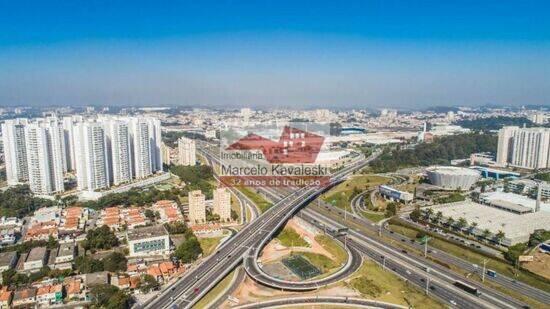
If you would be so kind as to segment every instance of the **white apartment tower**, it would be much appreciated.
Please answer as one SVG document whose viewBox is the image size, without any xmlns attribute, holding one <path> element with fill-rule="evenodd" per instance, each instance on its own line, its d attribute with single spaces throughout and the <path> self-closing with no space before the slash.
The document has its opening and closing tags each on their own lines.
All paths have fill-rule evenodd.
<svg viewBox="0 0 550 309">
<path fill-rule="evenodd" d="M 126 122 L 114 119 L 105 119 L 103 123 L 105 128 L 107 144 L 108 162 L 110 178 L 113 185 L 117 185 L 129 182 L 133 179 L 131 156 L 130 135 L 128 123 Z"/>
<path fill-rule="evenodd" d="M 108 188 L 110 182 L 108 168 L 108 157 L 106 135 L 102 124 L 94 121 L 88 121 L 76 124 L 74 128 L 74 142 L 75 150 L 76 170 L 78 186 L 78 190 L 84 190 L 93 191 L 101 189 Z"/>
<path fill-rule="evenodd" d="M 47 195 L 57 193 L 64 191 L 63 177 L 64 171 L 64 151 L 62 134 L 55 120 L 50 122 L 41 122 L 28 124 L 25 128 L 25 134 L 29 179 L 29 186 L 32 192 L 38 194 Z"/>
<path fill-rule="evenodd" d="M 186 166 L 194 166 L 196 163 L 196 145 L 194 140 L 185 137 L 181 137 L 178 141 L 178 158 L 179 164 Z"/>
<path fill-rule="evenodd" d="M 152 159 L 150 145 L 150 128 L 148 122 L 142 118 L 132 118 L 130 121 L 130 129 L 132 140 L 132 145 L 133 151 L 132 155 L 133 169 L 133 173 L 138 179 L 147 177 L 153 173 L 152 168 Z"/>
<path fill-rule="evenodd" d="M 221 221 L 231 221 L 231 196 L 229 191 L 225 188 L 216 188 L 213 193 L 213 213 L 219 215 Z"/>
<path fill-rule="evenodd" d="M 191 224 L 198 224 L 206 222 L 206 208 L 205 197 L 200 190 L 189 191 L 188 197 L 189 207 L 188 218 Z"/>
<path fill-rule="evenodd" d="M 497 155 L 497 163 L 503 165 L 507 164 L 511 166 L 528 169 L 540 169 L 550 167 L 550 128 L 530 128 L 508 127 L 503 127 L 499 132 L 498 148 Z"/>
<path fill-rule="evenodd" d="M 2 125 L 2 132 L 3 144 L 6 167 L 6 176 L 8 185 L 14 185 L 28 181 L 28 169 L 25 136 L 25 126 L 27 123 L 27 119 L 14 119 L 12 120 L 6 120 Z"/>
<path fill-rule="evenodd" d="M 76 168 L 74 144 L 73 128 L 76 124 L 84 121 L 83 117 L 78 115 L 68 117 L 64 117 L 62 120 L 63 129 L 64 137 L 67 167 L 67 170 L 74 171 Z"/>
<path fill-rule="evenodd" d="M 498 145 L 497 152 L 496 163 L 501 166 L 506 166 L 511 158 L 511 153 L 513 148 L 512 139 L 516 131 L 520 128 L 516 126 L 507 126 L 500 129 L 498 133 Z"/>
</svg>

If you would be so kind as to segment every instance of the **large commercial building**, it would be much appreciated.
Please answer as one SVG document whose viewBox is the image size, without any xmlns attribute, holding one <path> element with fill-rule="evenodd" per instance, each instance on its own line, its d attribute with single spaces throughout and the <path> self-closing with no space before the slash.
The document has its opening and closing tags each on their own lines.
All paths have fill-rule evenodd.
<svg viewBox="0 0 550 309">
<path fill-rule="evenodd" d="M 470 169 L 450 166 L 435 166 L 427 169 L 426 172 L 431 184 L 442 188 L 448 190 L 469 190 L 473 184 L 477 182 L 481 176 L 477 170 Z"/>
<path fill-rule="evenodd" d="M 213 213 L 219 215 L 221 221 L 231 221 L 231 196 L 229 191 L 225 188 L 216 188 L 213 193 Z"/>
<path fill-rule="evenodd" d="M 547 229 L 550 224 L 550 213 L 545 211 L 520 213 L 501 208 L 488 205 L 484 205 L 468 201 L 438 205 L 430 207 L 434 214 L 440 212 L 442 215 L 441 223 L 447 222 L 448 218 L 452 218 L 456 223 L 461 217 L 465 219 L 468 225 L 463 229 L 480 238 L 485 238 L 491 241 L 499 242 L 503 245 L 508 246 L 527 241 L 529 240 L 529 235 L 538 229 Z M 503 239 L 499 240 L 495 238 L 500 231 L 504 233 Z M 489 234 L 486 234 L 485 230 L 489 230 Z M 471 224 L 475 222 L 475 226 Z"/>
<path fill-rule="evenodd" d="M 188 197 L 189 207 L 188 218 L 191 224 L 195 224 L 202 223 L 206 222 L 206 208 L 205 197 L 200 190 L 196 190 L 189 192 Z"/>
<path fill-rule="evenodd" d="M 508 165 L 510 166 L 528 169 L 541 169 L 550 167 L 550 128 L 522 128 L 515 126 L 508 126 L 499 130 L 498 141 L 497 160 L 497 164 L 504 166 Z"/>
<path fill-rule="evenodd" d="M 85 118 L 81 116 L 71 116 L 61 120 L 54 117 L 47 118 L 6 120 L 2 125 L 2 132 L 8 185 L 14 185 L 28 182 L 33 193 L 49 195 L 64 191 L 63 179 L 66 172 L 75 171 L 78 190 L 95 191 L 131 182 L 136 179 L 146 178 L 162 170 L 161 137 L 160 120 L 149 117 L 128 117 L 104 116 Z"/>
<path fill-rule="evenodd" d="M 403 191 L 398 190 L 389 186 L 383 185 L 381 185 L 377 188 L 379 188 L 379 193 L 386 198 L 387 198 L 393 201 L 400 201 L 406 203 L 412 201 L 414 197 L 411 193 Z"/>
<path fill-rule="evenodd" d="M 178 141 L 178 148 L 179 164 L 186 166 L 194 166 L 196 163 L 196 145 L 194 140 L 185 137 L 181 137 Z"/>
<path fill-rule="evenodd" d="M 169 235 L 163 225 L 157 225 L 129 230 L 127 233 L 127 238 L 129 250 L 129 256 L 133 257 L 137 256 L 166 255 L 170 254 L 170 242 Z"/>
</svg>

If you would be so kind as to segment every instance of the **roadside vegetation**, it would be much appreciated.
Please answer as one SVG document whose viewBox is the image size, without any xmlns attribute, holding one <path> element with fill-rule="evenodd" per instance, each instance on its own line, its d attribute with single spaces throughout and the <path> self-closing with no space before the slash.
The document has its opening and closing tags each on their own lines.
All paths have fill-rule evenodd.
<svg viewBox="0 0 550 309">
<path fill-rule="evenodd" d="M 294 229 L 289 227 L 285 227 L 277 236 L 276 238 L 280 243 L 282 245 L 286 247 L 310 247 L 309 243 L 308 243 L 303 239 L 301 235 L 297 233 Z"/>
<path fill-rule="evenodd" d="M 398 304 L 413 308 L 446 308 L 443 304 L 426 295 L 418 288 L 410 284 L 408 284 L 399 277 L 388 271 L 383 270 L 381 267 L 371 260 L 365 260 L 363 264 L 354 277 L 345 283 L 364 297 L 370 299 Z"/>
<path fill-rule="evenodd" d="M 246 196 L 257 206 L 261 213 L 265 212 L 266 211 L 273 206 L 273 204 L 269 202 L 253 189 L 248 187 L 241 186 L 236 188 L 239 190 Z"/>
</svg>

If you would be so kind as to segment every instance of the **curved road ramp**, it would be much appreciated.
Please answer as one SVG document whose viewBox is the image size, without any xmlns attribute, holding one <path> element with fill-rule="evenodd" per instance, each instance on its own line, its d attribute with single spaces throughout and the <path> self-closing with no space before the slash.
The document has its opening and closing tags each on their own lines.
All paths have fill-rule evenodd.
<svg viewBox="0 0 550 309">
<path fill-rule="evenodd" d="M 364 299 L 345 297 L 327 297 L 319 296 L 317 297 L 298 297 L 279 299 L 272 300 L 234 307 L 236 309 L 245 309 L 268 308 L 281 308 L 289 306 L 302 306 L 313 305 L 340 306 L 364 308 L 377 308 L 400 309 L 404 309 L 408 307 L 382 302 Z"/>
</svg>

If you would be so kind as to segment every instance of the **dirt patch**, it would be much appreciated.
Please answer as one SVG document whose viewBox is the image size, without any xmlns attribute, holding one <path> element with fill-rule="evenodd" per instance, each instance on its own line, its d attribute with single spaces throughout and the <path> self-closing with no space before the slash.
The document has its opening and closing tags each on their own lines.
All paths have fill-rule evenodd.
<svg viewBox="0 0 550 309">
<path fill-rule="evenodd" d="M 533 255 L 534 260 L 531 262 L 522 263 L 522 267 L 526 268 L 532 272 L 542 276 L 550 280 L 550 254 L 542 253 L 536 250 Z"/>
</svg>

